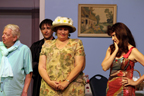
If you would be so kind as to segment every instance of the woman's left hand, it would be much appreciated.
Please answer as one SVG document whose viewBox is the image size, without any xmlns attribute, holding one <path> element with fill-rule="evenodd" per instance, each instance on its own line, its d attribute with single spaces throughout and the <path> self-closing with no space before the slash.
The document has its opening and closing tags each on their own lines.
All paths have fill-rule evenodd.
<svg viewBox="0 0 144 96">
<path fill-rule="evenodd" d="M 125 86 L 131 85 L 132 86 L 136 86 L 137 85 L 136 81 L 134 81 L 128 78 L 123 78 L 122 80 L 122 84 Z"/>
<path fill-rule="evenodd" d="M 63 90 L 69 85 L 69 82 L 67 81 L 65 81 L 58 84 L 58 89 Z"/>
</svg>

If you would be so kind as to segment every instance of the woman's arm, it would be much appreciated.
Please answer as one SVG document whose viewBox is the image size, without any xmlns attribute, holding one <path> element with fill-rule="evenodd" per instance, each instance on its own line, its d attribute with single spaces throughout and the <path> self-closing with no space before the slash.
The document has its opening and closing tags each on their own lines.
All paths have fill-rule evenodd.
<svg viewBox="0 0 144 96">
<path fill-rule="evenodd" d="M 118 47 L 116 43 L 113 44 L 115 44 L 115 48 L 114 52 L 110 55 L 111 50 L 110 47 L 107 49 L 106 55 L 101 65 L 104 71 L 107 71 L 110 67 L 118 51 Z"/>
<path fill-rule="evenodd" d="M 139 52 L 137 48 L 133 48 L 132 53 L 131 51 L 131 56 L 134 57 L 135 60 L 144 66 L 144 55 L 140 52 Z M 122 81 L 123 85 L 126 86 L 130 85 L 135 86 L 139 84 L 143 81 L 144 81 L 144 75 L 142 76 L 136 81 L 131 80 L 128 78 L 124 78 Z"/>
<path fill-rule="evenodd" d="M 134 59 L 138 62 L 144 66 L 144 55 L 140 52 L 139 52 L 137 48 L 133 48 L 132 52 L 131 53 L 133 57 L 134 55 Z"/>
<path fill-rule="evenodd" d="M 136 81 L 134 81 L 128 78 L 124 78 L 122 81 L 122 84 L 125 86 L 132 85 L 130 86 L 135 86 L 139 84 L 144 81 L 144 75 L 142 76 Z"/>
<path fill-rule="evenodd" d="M 84 70 L 85 66 L 85 56 L 75 56 L 75 68 L 74 68 L 66 79 L 66 81 L 65 81 L 61 83 L 60 83 L 58 88 L 61 90 L 63 90 L 67 87 L 69 83 L 73 81 L 79 74 L 80 72 Z"/>
<path fill-rule="evenodd" d="M 84 70 L 85 66 L 85 56 L 75 56 L 75 67 L 71 72 L 67 78 L 67 80 L 71 81 L 70 82 L 74 80 L 79 74 L 80 72 Z"/>
<path fill-rule="evenodd" d="M 39 62 L 39 66 L 38 67 L 39 73 L 43 79 L 44 79 L 47 84 L 48 82 L 48 86 L 49 84 L 53 89 L 58 90 L 57 87 L 58 89 L 58 82 L 54 81 L 51 81 L 46 71 L 46 56 L 44 55 L 40 55 Z"/>
</svg>

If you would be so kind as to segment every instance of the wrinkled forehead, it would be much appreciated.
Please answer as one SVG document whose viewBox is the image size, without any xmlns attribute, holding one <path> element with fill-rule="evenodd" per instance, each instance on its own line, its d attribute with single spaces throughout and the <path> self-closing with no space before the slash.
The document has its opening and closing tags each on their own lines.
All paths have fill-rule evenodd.
<svg viewBox="0 0 144 96">
<path fill-rule="evenodd" d="M 4 28 L 3 33 L 11 33 L 12 29 L 10 28 Z"/>
</svg>

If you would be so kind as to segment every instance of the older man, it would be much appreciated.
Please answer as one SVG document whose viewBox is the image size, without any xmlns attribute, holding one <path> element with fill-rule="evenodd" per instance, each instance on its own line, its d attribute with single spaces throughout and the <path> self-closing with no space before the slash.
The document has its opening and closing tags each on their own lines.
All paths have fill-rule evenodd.
<svg viewBox="0 0 144 96">
<path fill-rule="evenodd" d="M 9 24 L 7 25 L 6 25 L 3 32 L 2 39 L 3 42 L 0 42 L 0 96 L 27 96 L 27 93 L 28 89 L 32 76 L 32 63 L 31 52 L 29 48 L 25 45 L 21 43 L 19 39 L 20 35 L 20 30 L 18 26 L 14 24 Z"/>
</svg>

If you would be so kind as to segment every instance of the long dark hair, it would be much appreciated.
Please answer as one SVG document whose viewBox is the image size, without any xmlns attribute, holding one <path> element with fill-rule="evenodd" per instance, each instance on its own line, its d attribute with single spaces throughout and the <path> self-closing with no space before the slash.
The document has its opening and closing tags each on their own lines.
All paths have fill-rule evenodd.
<svg viewBox="0 0 144 96">
<path fill-rule="evenodd" d="M 130 30 L 125 24 L 119 22 L 117 23 L 116 23 L 112 26 L 108 26 L 108 28 L 107 33 L 110 37 L 112 33 L 115 32 L 117 39 L 118 37 L 119 42 L 118 47 L 119 47 L 118 54 L 117 52 L 116 57 L 120 57 L 123 52 L 126 53 L 128 52 L 128 43 L 135 47 L 136 47 L 135 41 L 132 34 Z M 114 52 L 115 48 L 114 44 L 113 44 L 111 45 L 110 46 L 111 50 L 111 54 Z"/>
</svg>

